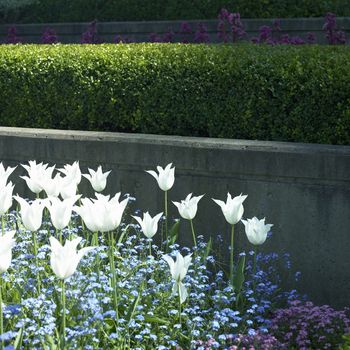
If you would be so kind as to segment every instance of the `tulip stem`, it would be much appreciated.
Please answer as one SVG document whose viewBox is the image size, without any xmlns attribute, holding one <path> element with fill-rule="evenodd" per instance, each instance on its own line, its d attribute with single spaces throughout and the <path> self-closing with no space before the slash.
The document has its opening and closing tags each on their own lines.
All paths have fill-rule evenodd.
<svg viewBox="0 0 350 350">
<path fill-rule="evenodd" d="M 152 241 L 150 238 L 149 245 L 149 255 L 152 256 Z"/>
<path fill-rule="evenodd" d="M 230 255 L 230 282 L 233 287 L 233 273 L 234 255 L 234 225 L 232 225 L 231 228 L 231 238 Z"/>
<path fill-rule="evenodd" d="M 165 251 L 167 252 L 168 246 L 168 200 L 167 196 L 168 198 L 167 192 L 169 191 L 165 191 L 164 201 L 165 211 L 165 237 L 166 247 Z"/>
<path fill-rule="evenodd" d="M 181 300 L 180 287 L 178 283 L 178 287 L 179 303 L 179 323 L 182 328 L 182 321 L 181 312 L 182 314 L 181 305 Z"/>
<path fill-rule="evenodd" d="M 36 266 L 38 269 L 37 277 L 38 293 L 39 295 L 41 292 L 41 285 L 40 274 L 39 267 L 38 252 L 36 236 L 36 234 L 33 230 L 32 232 L 33 246 L 33 253 L 35 258 Z"/>
<path fill-rule="evenodd" d="M 61 340 L 62 344 L 61 345 L 61 349 L 63 349 L 65 348 L 66 330 L 66 305 L 65 286 L 65 282 L 63 278 L 61 281 L 61 293 L 62 311 L 62 321 L 61 325 L 62 329 L 62 335 Z"/>
<path fill-rule="evenodd" d="M 4 332 L 3 319 L 3 312 L 2 303 L 3 305 L 2 296 L 2 278 L 0 275 L 0 335 L 2 336 Z M 0 345 L 0 349 L 3 350 L 4 348 L 4 342 L 5 341 L 1 340 Z"/>
<path fill-rule="evenodd" d="M 256 276 L 257 260 L 257 249 L 258 249 L 256 245 L 254 246 L 254 250 L 253 267 L 253 290 L 255 293 L 256 283 Z"/>
<path fill-rule="evenodd" d="M 197 247 L 197 245 L 195 233 L 193 224 L 193 220 L 191 219 L 190 221 L 191 227 L 193 238 L 194 247 Z"/>
<path fill-rule="evenodd" d="M 111 274 L 111 286 L 113 290 L 113 294 L 114 306 L 116 314 L 116 318 L 118 321 L 119 317 L 118 304 L 117 281 L 117 278 L 115 268 L 114 254 L 113 243 L 113 234 L 112 232 L 108 232 L 109 244 L 109 255 Z"/>
</svg>

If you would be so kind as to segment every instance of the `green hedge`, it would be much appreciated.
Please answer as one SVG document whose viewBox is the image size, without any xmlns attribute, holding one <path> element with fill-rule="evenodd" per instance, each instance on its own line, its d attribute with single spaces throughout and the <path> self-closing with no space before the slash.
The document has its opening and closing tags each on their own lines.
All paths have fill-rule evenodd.
<svg viewBox="0 0 350 350">
<path fill-rule="evenodd" d="M 270 46 L 246 44 L 232 45 L 135 44 L 105 45 L 1 45 L 0 52 L 0 125 L 11 126 L 113 131 L 200 136 L 340 144 L 350 144 L 350 47 L 314 46 Z"/>
<path fill-rule="evenodd" d="M 155 0 L 151 1 L 139 0 L 63 0 L 12 0 L 10 1 L 0 1 L 0 11 L 2 20 L 8 23 L 17 22 L 33 23 L 40 22 L 68 22 L 91 21 L 95 19 L 102 21 L 121 21 L 193 19 L 216 19 L 221 8 L 226 8 L 233 12 L 240 12 L 243 17 L 252 18 L 271 18 L 323 16 L 330 11 L 334 12 L 339 16 L 350 16 L 350 0 L 205 0 Z"/>
</svg>

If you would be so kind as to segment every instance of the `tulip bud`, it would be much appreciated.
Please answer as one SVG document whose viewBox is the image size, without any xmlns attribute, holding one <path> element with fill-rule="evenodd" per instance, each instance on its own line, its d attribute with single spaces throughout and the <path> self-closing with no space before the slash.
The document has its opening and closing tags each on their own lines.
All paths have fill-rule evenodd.
<svg viewBox="0 0 350 350">
<path fill-rule="evenodd" d="M 7 182 L 8 178 L 13 171 L 14 171 L 16 167 L 10 168 L 12 167 L 9 167 L 5 169 L 1 161 L 0 164 L 0 188 L 6 187 L 5 186 Z"/>
<path fill-rule="evenodd" d="M 243 225 L 244 224 L 247 237 L 250 243 L 254 245 L 260 245 L 264 243 L 266 241 L 267 235 L 273 225 L 271 224 L 265 224 L 265 218 L 261 220 L 260 220 L 255 217 L 251 218 L 253 219 L 242 220 Z"/>
<path fill-rule="evenodd" d="M 98 231 L 103 232 L 113 231 L 120 225 L 123 213 L 125 209 L 128 202 L 128 198 L 124 199 L 123 201 L 119 202 L 120 193 L 118 193 L 110 200 L 110 196 L 106 196 L 96 193 L 96 199 L 82 199 L 82 206 L 76 206 L 72 209 L 76 212 L 81 216 L 85 224 L 89 230 L 94 232 Z"/>
<path fill-rule="evenodd" d="M 0 217 L 3 215 L 11 208 L 12 204 L 12 200 L 14 185 L 13 186 L 11 181 L 7 185 L 1 188 L 0 189 Z"/>
<path fill-rule="evenodd" d="M 182 218 L 189 220 L 192 220 L 195 216 L 197 212 L 198 203 L 199 201 L 204 195 L 199 196 L 191 198 L 192 194 L 191 192 L 185 199 L 181 201 L 181 203 L 177 202 L 173 202 L 173 204 L 177 207 Z"/>
<path fill-rule="evenodd" d="M 52 223 L 56 229 L 61 230 L 67 226 L 68 226 L 72 213 L 74 203 L 80 198 L 80 195 L 66 199 L 62 201 L 56 197 L 49 198 L 49 203 L 46 205 L 50 213 Z"/>
<path fill-rule="evenodd" d="M 96 247 L 86 247 L 81 249 L 77 252 L 77 247 L 82 239 L 80 236 L 72 240 L 66 240 L 64 247 L 60 243 L 56 238 L 50 237 L 51 258 L 50 261 L 51 267 L 57 277 L 61 279 L 65 279 L 69 277 L 74 274 L 80 261 L 84 255 L 94 249 Z"/>
<path fill-rule="evenodd" d="M 65 168 L 57 169 L 61 172 L 67 176 L 73 179 L 77 186 L 81 181 L 81 172 L 79 164 L 79 161 L 76 161 L 72 164 L 67 164 L 63 167 Z"/>
<path fill-rule="evenodd" d="M 171 275 L 174 282 L 172 292 L 174 296 L 179 291 L 180 302 L 183 303 L 186 299 L 188 295 L 187 290 L 185 286 L 182 282 L 186 275 L 192 259 L 191 254 L 184 257 L 178 252 L 176 256 L 176 261 L 172 260 L 174 259 L 168 255 L 164 255 L 162 258 L 168 263 L 170 270 Z"/>
<path fill-rule="evenodd" d="M 213 201 L 221 207 L 222 211 L 227 222 L 233 225 L 239 222 L 243 216 L 244 210 L 243 204 L 242 204 L 247 197 L 247 195 L 242 195 L 242 194 L 233 198 L 231 196 L 229 192 L 227 195 L 227 199 L 226 203 L 220 200 L 213 199 Z"/>
<path fill-rule="evenodd" d="M 102 168 L 100 165 L 97 170 L 98 171 L 95 171 L 89 168 L 88 170 L 90 174 L 81 174 L 87 179 L 88 179 L 91 184 L 93 188 L 96 192 L 100 192 L 104 190 L 106 186 L 107 180 L 107 178 L 111 171 L 108 171 L 105 173 L 102 172 Z"/>
<path fill-rule="evenodd" d="M 148 212 L 147 212 L 143 214 L 143 219 L 139 218 L 141 217 L 132 216 L 139 224 L 141 227 L 142 231 L 147 238 L 151 238 L 156 234 L 158 227 L 158 223 L 163 213 L 158 214 L 152 218 Z"/>
<path fill-rule="evenodd" d="M 37 199 L 33 201 L 31 205 L 26 201 L 22 198 L 18 196 L 13 196 L 19 204 L 20 204 L 21 208 L 20 212 L 23 224 L 25 228 L 31 231 L 36 231 L 41 227 L 42 221 L 43 210 L 45 206 L 45 201 Z"/>
<path fill-rule="evenodd" d="M 154 177 L 157 181 L 158 182 L 158 186 L 164 191 L 168 191 L 173 186 L 175 178 L 174 176 L 175 168 L 171 168 L 172 164 L 173 163 L 169 163 L 164 169 L 162 167 L 158 166 L 157 165 L 158 174 L 154 171 L 153 170 L 145 171 Z"/>
<path fill-rule="evenodd" d="M 15 231 L 10 231 L 3 234 L 5 235 L 0 236 L 0 273 L 2 273 L 6 272 L 10 265 L 12 260 L 12 248 L 14 247 L 15 243 L 14 234 L 15 236 Z"/>
</svg>

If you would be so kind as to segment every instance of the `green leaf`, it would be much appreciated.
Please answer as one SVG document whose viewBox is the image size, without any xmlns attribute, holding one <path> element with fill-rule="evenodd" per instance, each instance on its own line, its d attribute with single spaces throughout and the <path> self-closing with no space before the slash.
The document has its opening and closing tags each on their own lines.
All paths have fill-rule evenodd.
<svg viewBox="0 0 350 350">
<path fill-rule="evenodd" d="M 141 292 L 139 292 L 139 293 L 132 304 L 133 305 L 130 305 L 126 318 L 126 319 L 129 323 L 133 317 L 135 313 L 135 311 L 141 297 Z"/>
<path fill-rule="evenodd" d="M 171 228 L 169 232 L 170 244 L 170 245 L 174 244 L 177 240 L 179 233 L 180 224 L 180 220 L 177 220 Z"/>
<path fill-rule="evenodd" d="M 170 324 L 170 322 L 164 319 L 154 316 L 151 316 L 147 315 L 144 318 L 145 322 L 154 323 L 162 324 L 166 325 Z"/>
<path fill-rule="evenodd" d="M 241 291 L 245 278 L 244 273 L 246 256 L 244 255 L 240 257 L 239 260 L 237 268 L 236 273 L 233 280 L 233 284 L 235 291 L 237 294 Z"/>
<path fill-rule="evenodd" d="M 23 339 L 23 328 L 24 327 L 20 328 L 17 334 L 14 344 L 14 348 L 15 350 L 19 350 L 21 348 Z"/>
</svg>

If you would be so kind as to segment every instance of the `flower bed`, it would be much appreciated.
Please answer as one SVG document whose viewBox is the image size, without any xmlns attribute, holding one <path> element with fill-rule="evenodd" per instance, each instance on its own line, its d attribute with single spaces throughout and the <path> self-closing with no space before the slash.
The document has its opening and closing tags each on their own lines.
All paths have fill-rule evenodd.
<svg viewBox="0 0 350 350">
<path fill-rule="evenodd" d="M 0 162 L 0 212 L 2 223 L 2 233 L 0 240 L 0 348 L 29 349 L 202 349 L 311 349 L 335 349 L 343 343 L 342 336 L 349 331 L 349 319 L 345 311 L 335 311 L 328 306 L 318 307 L 306 302 L 295 290 L 282 291 L 280 287 L 281 279 L 273 266 L 282 260 L 288 269 L 288 257 L 259 253 L 259 247 L 268 238 L 272 225 L 256 218 L 243 220 L 245 195 L 233 197 L 228 193 L 226 202 L 215 198 L 212 205 L 221 208 L 223 216 L 231 228 L 230 261 L 226 264 L 216 258 L 213 249 L 216 242 L 205 242 L 195 231 L 195 219 L 198 208 L 205 197 L 188 195 L 182 202 L 174 202 L 182 219 L 187 221 L 188 233 L 192 235 L 193 248 L 182 247 L 177 240 L 180 221 L 168 217 L 169 193 L 175 181 L 175 168 L 170 164 L 166 167 L 148 171 L 156 180 L 164 195 L 164 211 L 152 217 L 149 213 L 131 213 L 129 205 L 135 198 L 119 193 L 112 197 L 98 193 L 104 190 L 109 172 L 103 172 L 101 167 L 83 175 L 97 192 L 95 199 L 83 198 L 75 193 L 82 177 L 78 161 L 61 169 L 41 163 L 30 162 L 24 166 L 29 175 L 23 177 L 36 199 L 28 201 L 13 195 L 13 185 L 8 180 L 14 168 L 5 169 Z M 248 252 L 236 252 L 234 230 L 241 220 L 252 249 Z M 14 198 L 18 204 L 17 210 L 8 213 Z"/>
</svg>

